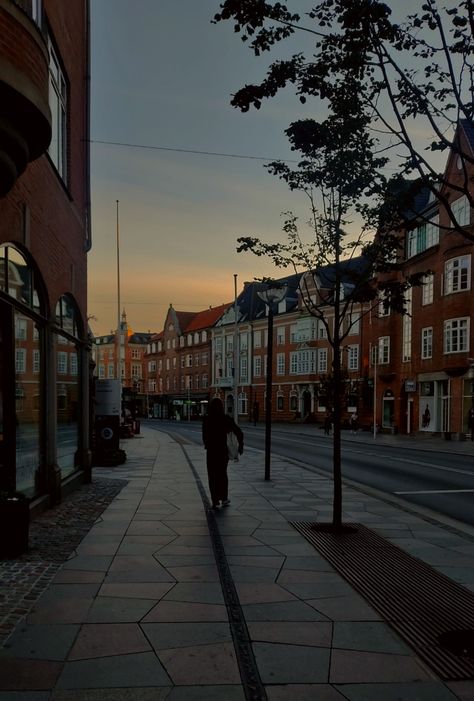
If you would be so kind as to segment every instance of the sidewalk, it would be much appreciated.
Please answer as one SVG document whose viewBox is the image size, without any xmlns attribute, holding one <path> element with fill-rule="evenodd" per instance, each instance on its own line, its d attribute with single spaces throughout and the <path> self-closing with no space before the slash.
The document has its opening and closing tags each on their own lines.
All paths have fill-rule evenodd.
<svg viewBox="0 0 474 701">
<path fill-rule="evenodd" d="M 474 681 L 442 682 L 288 522 L 331 520 L 333 483 L 326 477 L 274 456 L 270 483 L 263 480 L 263 452 L 249 450 L 229 470 L 232 505 L 208 516 L 206 508 L 207 483 L 203 448 L 187 442 L 182 447 L 164 432 L 144 427 L 142 436 L 127 442 L 128 463 L 116 468 L 94 468 L 94 476 L 129 481 L 56 575 L 48 589 L 0 650 L 0 701 L 241 701 L 245 699 L 345 701 L 473 701 Z M 474 540 L 472 534 L 449 528 L 408 510 L 387 503 L 351 487 L 344 488 L 344 521 L 358 521 L 474 592 Z"/>
</svg>

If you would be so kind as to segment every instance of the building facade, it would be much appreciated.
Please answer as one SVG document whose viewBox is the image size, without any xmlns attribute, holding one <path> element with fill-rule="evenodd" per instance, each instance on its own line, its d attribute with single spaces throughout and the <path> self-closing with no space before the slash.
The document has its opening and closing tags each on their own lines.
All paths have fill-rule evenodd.
<svg viewBox="0 0 474 701">
<path fill-rule="evenodd" d="M 443 186 L 442 191 L 461 230 L 454 227 L 449 210 L 443 206 L 426 190 L 419 193 L 412 207 L 412 215 L 399 232 L 401 243 L 401 264 L 400 279 L 418 273 L 424 273 L 423 284 L 410 290 L 407 297 L 407 316 L 390 314 L 390 308 L 381 306 L 372 324 L 372 346 L 379 352 L 371 358 L 371 375 L 377 378 L 377 400 L 379 421 L 383 428 L 394 427 L 404 433 L 419 432 L 429 434 L 434 433 L 463 438 L 468 431 L 469 410 L 474 406 L 474 352 L 472 260 L 473 242 L 462 233 L 474 235 L 474 212 L 465 193 L 466 184 L 474 196 L 474 167 L 453 151 L 448 158 L 444 180 L 453 186 Z M 461 139 L 461 151 L 474 157 L 474 128 L 466 121 L 461 121 L 456 138 Z"/>
<path fill-rule="evenodd" d="M 71 0 L 65 4 L 56 0 L 0 0 L 0 236 L 0 489 L 16 489 L 45 502 L 56 502 L 67 485 L 90 477 L 89 422 L 89 364 L 90 348 L 87 323 L 87 253 L 90 248 L 89 135 L 89 4 L 83 0 Z"/>
<path fill-rule="evenodd" d="M 119 337 L 116 332 L 110 334 L 95 337 L 93 341 L 92 355 L 95 365 L 94 375 L 98 379 L 115 379 L 120 377 L 122 385 L 122 396 L 126 406 L 134 416 L 148 417 L 148 365 L 146 354 L 150 341 L 153 336 L 153 332 L 134 332 L 128 323 L 125 311 L 122 312 Z"/>
<path fill-rule="evenodd" d="M 176 311 L 170 304 L 165 321 L 163 330 L 153 336 L 148 346 L 146 357 L 148 377 L 148 387 L 151 415 L 156 418 L 193 419 L 201 418 L 204 414 L 209 400 L 211 364 L 211 329 L 229 305 L 222 305 L 197 312 Z"/>
</svg>

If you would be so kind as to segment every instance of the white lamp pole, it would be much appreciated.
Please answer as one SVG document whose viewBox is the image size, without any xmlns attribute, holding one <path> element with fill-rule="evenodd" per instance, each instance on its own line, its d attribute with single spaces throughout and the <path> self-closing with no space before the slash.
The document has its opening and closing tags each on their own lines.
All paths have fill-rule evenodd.
<svg viewBox="0 0 474 701">
<path fill-rule="evenodd" d="M 272 402 L 272 370 L 273 348 L 273 321 L 274 305 L 283 300 L 287 292 L 287 284 L 280 285 L 268 283 L 262 285 L 262 289 L 256 292 L 268 308 L 267 366 L 266 385 L 265 410 L 265 481 L 270 480 L 271 448 L 271 424 Z"/>
</svg>

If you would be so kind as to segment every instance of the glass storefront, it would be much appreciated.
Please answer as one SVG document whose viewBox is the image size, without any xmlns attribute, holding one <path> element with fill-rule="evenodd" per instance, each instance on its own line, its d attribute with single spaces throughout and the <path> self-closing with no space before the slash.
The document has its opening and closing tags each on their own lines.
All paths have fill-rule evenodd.
<svg viewBox="0 0 474 701">
<path fill-rule="evenodd" d="M 56 322 L 66 333 L 56 333 L 56 386 L 57 408 L 57 463 L 63 479 L 73 472 L 78 469 L 80 384 L 78 354 L 76 343 L 66 335 L 77 336 L 76 317 L 74 307 L 69 298 L 63 297 L 58 303 L 56 310 Z"/>
<path fill-rule="evenodd" d="M 16 488 L 30 495 L 35 493 L 41 461 L 41 444 L 40 440 L 41 418 L 40 412 L 41 396 L 40 388 L 42 363 L 40 336 L 40 329 L 37 324 L 20 312 L 14 311 L 15 377 L 16 449 Z"/>
</svg>

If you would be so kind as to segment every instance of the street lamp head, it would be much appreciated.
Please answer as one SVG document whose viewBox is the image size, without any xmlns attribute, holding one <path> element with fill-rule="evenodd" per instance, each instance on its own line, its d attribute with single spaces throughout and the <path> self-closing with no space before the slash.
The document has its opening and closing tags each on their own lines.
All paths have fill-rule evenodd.
<svg viewBox="0 0 474 701">
<path fill-rule="evenodd" d="M 288 287 L 288 283 L 279 283 L 276 282 L 272 283 L 262 283 L 261 288 L 256 291 L 260 299 L 268 306 L 278 303 L 283 300 L 287 293 Z"/>
</svg>

